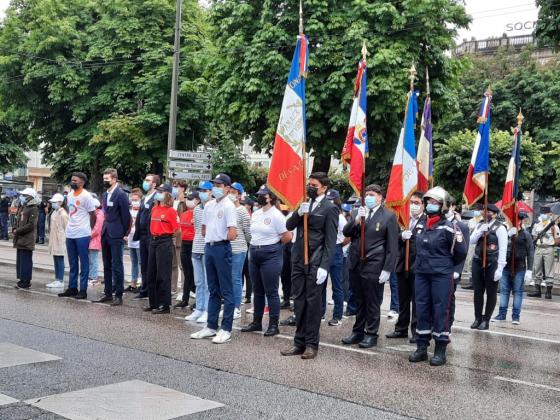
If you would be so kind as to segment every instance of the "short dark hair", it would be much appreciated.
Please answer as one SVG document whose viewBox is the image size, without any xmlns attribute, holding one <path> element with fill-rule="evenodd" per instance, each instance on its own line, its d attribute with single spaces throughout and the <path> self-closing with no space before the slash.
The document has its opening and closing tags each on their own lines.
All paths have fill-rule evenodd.
<svg viewBox="0 0 560 420">
<path fill-rule="evenodd" d="M 383 192 L 379 184 L 371 184 L 367 186 L 366 185 L 365 192 L 372 191 L 377 193 L 381 195 L 383 195 Z"/>
<path fill-rule="evenodd" d="M 423 200 L 424 194 L 424 193 L 419 191 L 415 191 L 412 195 L 411 197 L 415 197 L 421 199 L 419 200 Z"/>
<path fill-rule="evenodd" d="M 84 182 L 84 184 L 87 183 L 88 179 L 87 175 L 85 173 L 81 172 L 76 172 L 72 173 L 71 177 L 76 177 L 82 179 Z"/>
<path fill-rule="evenodd" d="M 108 168 L 104 170 L 103 175 L 111 175 L 112 178 L 117 179 L 118 179 L 118 173 L 116 169 L 112 168 Z"/>
<path fill-rule="evenodd" d="M 133 195 L 137 195 L 141 197 L 143 197 L 143 193 L 142 189 L 138 188 L 133 188 L 130 194 Z"/>
<path fill-rule="evenodd" d="M 323 172 L 314 172 L 309 175 L 309 179 L 314 179 L 320 182 L 322 186 L 330 187 L 330 180 L 327 173 Z"/>
<path fill-rule="evenodd" d="M 158 187 L 160 184 L 160 179 L 159 175 L 149 173 L 151 174 L 147 174 L 146 177 L 150 176 L 151 178 L 152 176 L 152 182 L 154 182 Z"/>
</svg>

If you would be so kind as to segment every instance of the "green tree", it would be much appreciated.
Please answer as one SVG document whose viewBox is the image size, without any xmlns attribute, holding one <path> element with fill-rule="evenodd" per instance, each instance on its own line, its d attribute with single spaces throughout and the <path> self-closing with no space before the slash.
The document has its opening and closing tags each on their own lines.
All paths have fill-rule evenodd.
<svg viewBox="0 0 560 420">
<path fill-rule="evenodd" d="M 24 153 L 24 149 L 20 144 L 20 143 L 15 136 L 13 131 L 6 125 L 0 122 L 0 173 L 4 173 L 12 171 L 19 167 L 25 166 L 28 160 Z"/>
<path fill-rule="evenodd" d="M 453 135 L 435 146 L 434 173 L 436 183 L 447 189 L 458 201 L 462 199 L 462 195 L 467 172 L 477 134 L 476 130 L 464 130 Z M 501 200 L 513 143 L 513 137 L 512 132 L 493 129 L 491 133 L 489 188 L 489 200 L 493 202 Z M 521 158 L 519 186 L 521 191 L 532 188 L 534 184 L 543 174 L 543 147 L 535 142 L 528 133 L 524 133 L 522 137 L 520 154 Z"/>
<path fill-rule="evenodd" d="M 536 0 L 536 4 L 540 8 L 538 18 L 535 34 L 541 45 L 549 45 L 556 49 L 560 48 L 560 3 L 556 0 Z"/>
<path fill-rule="evenodd" d="M 313 169 L 328 172 L 331 156 L 338 156 L 342 148 L 347 128 L 352 98 L 352 93 L 362 42 L 366 41 L 370 54 L 368 60 L 368 105 L 371 157 L 368 161 L 368 172 L 374 180 L 386 179 L 400 130 L 409 83 L 407 70 L 415 62 L 422 81 L 425 67 L 429 67 L 436 113 L 443 113 L 458 103 L 455 94 L 461 62 L 450 58 L 444 52 L 452 47 L 456 27 L 464 27 L 470 22 L 462 6 L 451 0 L 380 1 L 348 0 L 306 0 L 305 5 L 305 32 L 310 38 L 309 74 L 307 84 L 307 139 L 315 157 Z M 214 119 L 218 119 L 227 127 L 229 135 L 238 143 L 249 134 L 254 147 L 260 151 L 271 151 L 288 72 L 298 31 L 298 1 L 270 0 L 222 0 L 211 2 L 211 18 L 217 54 L 211 66 L 216 80 L 216 94 L 211 110 Z"/>
</svg>

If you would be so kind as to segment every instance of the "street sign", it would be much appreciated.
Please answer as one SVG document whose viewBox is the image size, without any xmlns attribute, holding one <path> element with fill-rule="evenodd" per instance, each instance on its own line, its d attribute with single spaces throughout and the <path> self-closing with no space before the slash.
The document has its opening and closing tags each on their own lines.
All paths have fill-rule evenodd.
<svg viewBox="0 0 560 420">
<path fill-rule="evenodd" d="M 213 168 L 211 163 L 205 162 L 196 162 L 192 161 L 174 160 L 170 160 L 168 165 L 170 170 L 179 169 L 201 170 L 208 171 L 212 171 Z"/>
<path fill-rule="evenodd" d="M 184 172 L 170 171 L 169 176 L 170 174 L 170 178 L 175 179 L 189 180 L 200 181 L 206 181 L 212 179 L 212 177 L 211 173 L 203 172 L 194 173 L 192 172 Z"/>
<path fill-rule="evenodd" d="M 204 161 L 209 161 L 212 159 L 212 155 L 207 152 L 195 152 L 175 150 L 170 150 L 168 154 L 169 159 L 191 160 Z"/>
</svg>

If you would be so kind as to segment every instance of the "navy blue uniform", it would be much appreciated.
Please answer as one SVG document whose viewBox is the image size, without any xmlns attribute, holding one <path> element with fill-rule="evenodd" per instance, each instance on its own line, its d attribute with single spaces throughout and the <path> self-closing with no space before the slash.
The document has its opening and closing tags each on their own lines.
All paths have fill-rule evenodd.
<svg viewBox="0 0 560 420">
<path fill-rule="evenodd" d="M 464 237 L 461 230 L 457 225 L 443 218 L 429 228 L 427 223 L 423 231 L 417 235 L 416 244 L 417 249 L 415 282 L 417 321 L 417 344 L 428 346 L 432 335 L 436 342 L 446 344 L 450 341 L 449 337 L 452 317 L 452 299 L 455 289 L 453 274 L 464 261 L 468 251 L 468 239 Z"/>
</svg>

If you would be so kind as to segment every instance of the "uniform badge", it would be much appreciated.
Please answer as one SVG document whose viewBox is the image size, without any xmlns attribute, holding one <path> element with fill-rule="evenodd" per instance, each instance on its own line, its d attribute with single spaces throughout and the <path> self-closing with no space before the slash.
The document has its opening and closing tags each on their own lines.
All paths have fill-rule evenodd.
<svg viewBox="0 0 560 420">
<path fill-rule="evenodd" d="M 264 224 L 268 226 L 269 225 L 271 224 L 271 219 L 269 218 L 265 218 L 264 220 Z"/>
<path fill-rule="evenodd" d="M 489 249 L 492 251 L 496 251 L 497 249 L 497 245 L 492 243 L 492 244 L 489 245 Z"/>
<path fill-rule="evenodd" d="M 380 222 L 377 222 L 376 225 L 376 231 L 379 231 L 380 229 Z"/>
<path fill-rule="evenodd" d="M 223 210 L 219 210 L 217 214 L 217 217 L 220 219 L 222 219 L 224 215 L 224 211 Z"/>
<path fill-rule="evenodd" d="M 457 236 L 457 242 L 461 243 L 462 241 L 463 243 L 463 235 L 459 233 L 455 236 Z"/>
</svg>

